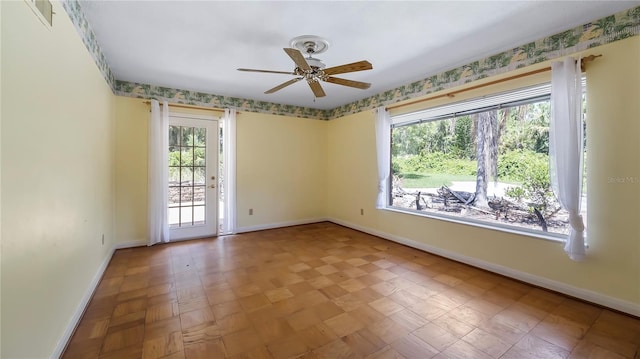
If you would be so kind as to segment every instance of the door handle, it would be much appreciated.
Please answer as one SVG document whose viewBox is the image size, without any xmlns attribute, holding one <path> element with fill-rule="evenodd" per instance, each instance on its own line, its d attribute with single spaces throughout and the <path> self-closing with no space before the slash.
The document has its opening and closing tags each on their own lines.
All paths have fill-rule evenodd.
<svg viewBox="0 0 640 359">
<path fill-rule="evenodd" d="M 216 188 L 215 184 L 213 184 L 208 187 L 212 188 Z"/>
</svg>

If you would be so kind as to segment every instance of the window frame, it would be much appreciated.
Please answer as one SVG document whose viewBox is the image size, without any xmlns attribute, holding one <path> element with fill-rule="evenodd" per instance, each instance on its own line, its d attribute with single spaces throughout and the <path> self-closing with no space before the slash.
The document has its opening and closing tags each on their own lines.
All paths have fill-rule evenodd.
<svg viewBox="0 0 640 359">
<path fill-rule="evenodd" d="M 413 125 L 428 122 L 443 120 L 454 117 L 469 115 L 496 109 L 501 109 L 544 101 L 551 100 L 551 82 L 545 82 L 539 84 L 471 98 L 464 100 L 432 107 L 407 113 L 390 116 L 390 129 Z M 385 210 L 392 212 L 406 214 L 454 223 L 466 225 L 552 241 L 564 243 L 569 236 L 566 234 L 549 232 L 499 223 L 495 223 L 464 217 L 400 207 L 391 205 L 393 176 L 389 175 L 387 182 Z M 583 97 L 586 91 L 586 78 L 583 74 L 582 80 L 583 84 Z M 393 163 L 392 153 L 389 153 L 391 167 Z M 392 135 L 389 140 L 392 147 Z M 394 173 L 390 168 L 390 174 Z"/>
</svg>

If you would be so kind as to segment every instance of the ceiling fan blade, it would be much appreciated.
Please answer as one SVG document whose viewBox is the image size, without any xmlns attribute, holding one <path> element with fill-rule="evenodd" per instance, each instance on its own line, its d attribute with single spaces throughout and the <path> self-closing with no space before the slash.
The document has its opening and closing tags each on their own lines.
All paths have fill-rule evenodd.
<svg viewBox="0 0 640 359">
<path fill-rule="evenodd" d="M 238 71 L 253 72 L 268 73 L 283 74 L 296 75 L 292 72 L 278 71 L 264 70 L 254 69 L 238 68 Z"/>
<path fill-rule="evenodd" d="M 372 84 L 368 83 L 356 81 L 340 78 L 328 76 L 325 80 L 327 82 L 356 88 L 361 89 L 368 89 L 371 85 Z"/>
<path fill-rule="evenodd" d="M 300 51 L 296 49 L 290 48 L 284 48 L 284 50 L 291 58 L 297 66 L 298 67 L 303 70 L 311 70 L 311 68 L 304 58 L 304 57 Z"/>
<path fill-rule="evenodd" d="M 319 82 L 317 81 L 311 81 L 313 82 L 308 82 L 308 83 L 312 90 L 316 98 L 323 97 L 327 96 L 326 95 Z"/>
<path fill-rule="evenodd" d="M 367 70 L 371 70 L 373 68 L 371 63 L 367 61 L 361 61 L 333 67 L 327 68 L 323 70 L 326 75 L 330 75 L 337 74 L 352 72 Z"/>
<path fill-rule="evenodd" d="M 265 94 L 270 94 L 280 90 L 301 80 L 303 78 L 299 77 L 301 78 L 295 78 L 286 82 L 283 83 L 269 90 L 265 91 Z"/>
</svg>

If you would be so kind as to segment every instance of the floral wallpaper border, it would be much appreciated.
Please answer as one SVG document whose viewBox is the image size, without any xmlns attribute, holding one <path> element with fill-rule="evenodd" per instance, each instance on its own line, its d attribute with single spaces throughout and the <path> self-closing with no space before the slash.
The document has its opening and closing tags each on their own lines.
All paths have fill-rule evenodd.
<svg viewBox="0 0 640 359">
<path fill-rule="evenodd" d="M 117 80 L 114 92 L 116 95 L 146 99 L 151 99 L 166 100 L 171 103 L 175 103 L 217 108 L 234 108 L 239 111 L 252 112 L 315 119 L 328 119 L 330 111 L 318 109 L 288 105 L 256 100 L 224 96 L 212 94 L 145 84 Z"/>
<path fill-rule="evenodd" d="M 418 97 L 495 75 L 504 73 L 533 64 L 564 56 L 640 34 L 640 6 L 638 6 L 545 38 L 525 44 L 515 48 L 427 78 L 348 104 L 332 109 L 328 119 L 332 119 Z"/>
<path fill-rule="evenodd" d="M 537 63 L 564 56 L 640 34 L 640 6 L 623 11 L 574 28 L 450 70 L 380 93 L 376 95 L 329 110 L 315 109 L 248 99 L 238 98 L 117 80 L 114 77 L 77 0 L 63 0 L 63 6 L 83 39 L 85 45 L 116 95 L 148 99 L 166 100 L 170 102 L 208 107 L 224 108 L 229 107 L 242 111 L 254 112 L 324 120 L 328 120 L 427 95 L 431 93 L 510 71 Z"/>
<path fill-rule="evenodd" d="M 82 11 L 81 6 L 78 0 L 63 0 L 61 3 L 82 39 L 85 46 L 95 62 L 109 86 L 114 89 L 116 80 L 98 43 L 92 30 L 90 25 L 87 20 Z"/>
</svg>

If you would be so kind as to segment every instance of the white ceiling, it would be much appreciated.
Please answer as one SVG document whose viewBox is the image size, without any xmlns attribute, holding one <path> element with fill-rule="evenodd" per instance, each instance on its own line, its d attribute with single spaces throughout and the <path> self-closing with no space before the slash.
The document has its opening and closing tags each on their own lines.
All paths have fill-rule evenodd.
<svg viewBox="0 0 640 359">
<path fill-rule="evenodd" d="M 639 5 L 639 1 L 316 1 L 91 1 L 83 0 L 81 5 L 116 79 L 228 96 L 323 109 L 331 109 L 521 45 Z M 237 67 L 283 71 L 292 71 L 295 66 L 282 49 L 289 46 L 290 39 L 302 35 L 317 35 L 328 39 L 331 45 L 327 52 L 317 56 L 329 67 L 366 59 L 373 64 L 373 70 L 345 74 L 338 77 L 373 83 L 371 88 L 365 91 L 322 82 L 327 96 L 314 100 L 313 94 L 305 82 L 299 82 L 271 95 L 264 95 L 264 91 L 293 77 L 289 75 L 240 72 Z"/>
</svg>

